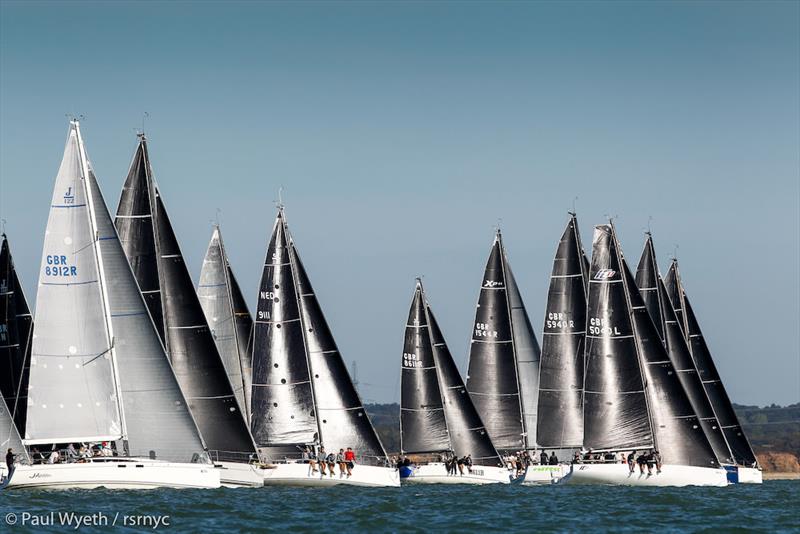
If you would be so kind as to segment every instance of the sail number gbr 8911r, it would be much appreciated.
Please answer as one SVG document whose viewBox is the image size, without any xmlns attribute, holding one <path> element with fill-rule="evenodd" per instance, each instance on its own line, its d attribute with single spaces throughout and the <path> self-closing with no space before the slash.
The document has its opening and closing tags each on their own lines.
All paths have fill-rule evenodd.
<svg viewBox="0 0 800 534">
<path fill-rule="evenodd" d="M 49 276 L 66 277 L 73 277 L 77 276 L 77 266 L 68 265 L 67 255 L 47 255 L 46 258 L 45 275 Z"/>
</svg>

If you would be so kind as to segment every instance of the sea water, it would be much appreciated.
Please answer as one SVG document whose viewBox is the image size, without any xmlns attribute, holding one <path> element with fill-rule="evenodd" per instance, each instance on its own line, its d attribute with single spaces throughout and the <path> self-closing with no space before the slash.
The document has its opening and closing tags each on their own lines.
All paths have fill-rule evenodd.
<svg viewBox="0 0 800 534">
<path fill-rule="evenodd" d="M 106 490 L 0 491 L 0 532 L 107 532 L 117 529 L 130 532 L 196 532 L 204 534 L 263 531 L 284 532 L 334 532 L 344 534 L 355 532 L 576 532 L 642 532 L 653 531 L 678 532 L 800 532 L 800 481 L 767 481 L 762 485 L 740 485 L 723 488 L 635 488 L 596 486 L 571 487 L 492 486 L 404 486 L 400 488 L 374 489 L 350 487 L 318 488 L 281 488 L 192 490 L 110 491 Z"/>
</svg>

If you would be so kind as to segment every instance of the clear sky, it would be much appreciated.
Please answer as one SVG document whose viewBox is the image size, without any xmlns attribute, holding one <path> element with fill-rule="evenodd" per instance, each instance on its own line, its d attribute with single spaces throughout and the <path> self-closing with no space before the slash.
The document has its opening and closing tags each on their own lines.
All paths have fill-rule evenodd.
<svg viewBox="0 0 800 534">
<path fill-rule="evenodd" d="M 232 264 L 253 306 L 280 185 L 291 229 L 346 361 L 357 361 L 363 397 L 377 401 L 398 400 L 403 331 L 416 276 L 420 274 L 458 365 L 465 369 L 474 308 L 495 225 L 500 218 L 510 259 L 534 324 L 540 333 L 552 258 L 574 197 L 587 249 L 592 227 L 614 214 L 626 256 L 636 264 L 649 218 L 663 270 L 676 244 L 686 286 L 733 401 L 748 404 L 789 403 L 800 401 L 800 4 L 796 2 L 350 2 L 108 2 L 3 2 L 0 12 L 0 207 L 29 299 L 34 298 L 49 201 L 67 130 L 66 113 L 84 114 L 83 133 L 109 207 L 114 212 L 145 110 L 154 171 L 196 282 L 217 207 Z"/>
</svg>

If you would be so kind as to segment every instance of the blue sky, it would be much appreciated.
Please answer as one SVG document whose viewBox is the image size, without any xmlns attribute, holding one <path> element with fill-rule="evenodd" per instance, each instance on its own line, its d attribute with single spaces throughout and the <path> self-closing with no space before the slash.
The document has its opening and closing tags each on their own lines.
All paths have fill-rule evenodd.
<svg viewBox="0 0 800 534">
<path fill-rule="evenodd" d="M 280 185 L 293 234 L 346 361 L 357 361 L 362 395 L 371 401 L 397 400 L 403 329 L 417 275 L 423 275 L 427 292 L 456 359 L 464 371 L 479 283 L 498 218 L 533 323 L 540 332 L 552 258 L 574 197 L 587 250 L 592 227 L 614 214 L 626 256 L 636 264 L 649 218 L 663 270 L 676 244 L 685 283 L 733 401 L 754 404 L 800 401 L 800 4 L 793 2 L 403 2 L 169 2 L 1 2 L 0 9 L 0 209 L 29 298 L 34 297 L 49 200 L 67 129 L 66 113 L 84 114 L 83 133 L 109 207 L 114 212 L 145 110 L 153 167 L 184 252 L 196 280 L 217 207 L 231 260 L 252 306 Z"/>
</svg>

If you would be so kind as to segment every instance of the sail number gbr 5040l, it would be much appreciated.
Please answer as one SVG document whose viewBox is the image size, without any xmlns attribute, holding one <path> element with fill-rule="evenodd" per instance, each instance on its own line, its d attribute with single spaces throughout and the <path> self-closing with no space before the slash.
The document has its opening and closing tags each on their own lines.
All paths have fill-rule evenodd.
<svg viewBox="0 0 800 534">
<path fill-rule="evenodd" d="M 77 276 L 77 267 L 75 266 L 68 265 L 67 255 L 47 255 L 46 258 L 45 275 L 49 276 L 68 277 L 73 277 Z"/>
<path fill-rule="evenodd" d="M 610 325 L 608 319 L 593 317 L 589 319 L 589 327 L 588 334 L 593 336 L 608 335 L 612 335 L 616 336 L 621 335 L 621 333 L 616 326 Z"/>
</svg>

